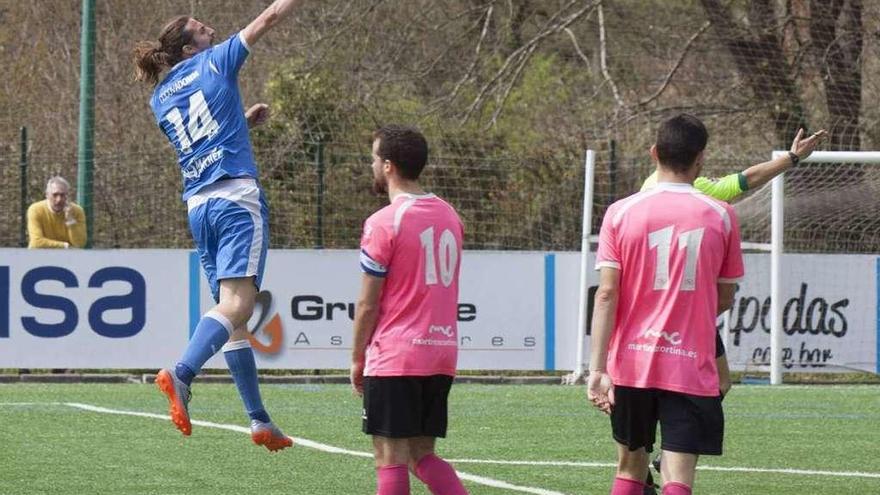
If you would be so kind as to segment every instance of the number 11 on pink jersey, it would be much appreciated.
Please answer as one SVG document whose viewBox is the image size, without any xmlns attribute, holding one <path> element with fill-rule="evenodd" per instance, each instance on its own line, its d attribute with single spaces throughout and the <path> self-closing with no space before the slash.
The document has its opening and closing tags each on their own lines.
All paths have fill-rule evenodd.
<svg viewBox="0 0 880 495">
<path fill-rule="evenodd" d="M 649 247 L 657 250 L 657 261 L 654 278 L 653 290 L 668 290 L 670 284 L 669 269 L 670 257 L 674 226 L 671 225 L 648 234 Z M 686 259 L 684 277 L 679 288 L 680 291 L 694 291 L 696 284 L 696 274 L 698 255 L 704 232 L 704 228 L 701 228 L 681 233 L 678 237 L 678 250 L 686 249 Z"/>
</svg>

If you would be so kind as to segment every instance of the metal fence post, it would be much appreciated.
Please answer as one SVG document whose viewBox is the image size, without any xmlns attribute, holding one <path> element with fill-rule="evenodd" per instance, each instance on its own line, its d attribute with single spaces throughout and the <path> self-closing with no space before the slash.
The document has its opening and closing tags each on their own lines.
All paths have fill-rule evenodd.
<svg viewBox="0 0 880 495">
<path fill-rule="evenodd" d="M 78 148 L 77 201 L 82 207 L 86 216 L 87 238 L 85 248 L 90 248 L 93 241 L 93 229 L 95 222 L 93 214 L 93 178 L 94 156 L 94 91 L 95 71 L 94 58 L 95 36 L 95 9 L 94 0 L 83 0 L 82 15 L 80 101 Z"/>
<path fill-rule="evenodd" d="M 27 210 L 28 206 L 27 189 L 27 176 L 28 168 L 27 145 L 27 127 L 23 126 L 20 130 L 20 220 L 20 247 L 26 247 L 28 243 L 27 236 Z"/>
<path fill-rule="evenodd" d="M 317 196 L 316 227 L 315 238 L 316 236 L 315 249 L 324 249 L 323 214 L 324 184 L 324 175 L 325 171 L 324 158 L 324 144 L 322 140 L 317 143 L 315 154 L 315 162 L 317 173 Z"/>
<path fill-rule="evenodd" d="M 610 154 L 608 171 L 609 171 L 610 196 L 613 200 L 617 200 L 618 178 L 618 167 L 617 144 L 615 139 L 610 139 L 609 142 Z"/>
</svg>

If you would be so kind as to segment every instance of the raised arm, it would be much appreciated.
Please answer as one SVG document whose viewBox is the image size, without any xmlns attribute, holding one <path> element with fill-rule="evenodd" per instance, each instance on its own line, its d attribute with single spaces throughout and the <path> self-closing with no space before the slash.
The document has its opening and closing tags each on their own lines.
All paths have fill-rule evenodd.
<svg viewBox="0 0 880 495">
<path fill-rule="evenodd" d="M 300 0 L 275 0 L 272 4 L 259 15 L 246 27 L 241 32 L 244 41 L 248 47 L 252 47 L 262 38 L 264 34 L 289 15 L 301 2 Z"/>
<path fill-rule="evenodd" d="M 748 168 L 743 172 L 748 184 L 748 189 L 754 189 L 762 186 L 793 165 L 793 161 L 790 155 L 787 154 L 772 160 L 754 165 Z M 799 129 L 790 149 L 790 153 L 797 155 L 799 161 L 807 158 L 827 135 L 826 130 L 821 130 L 813 134 L 806 139 L 802 139 L 803 135 L 803 129 Z"/>
</svg>

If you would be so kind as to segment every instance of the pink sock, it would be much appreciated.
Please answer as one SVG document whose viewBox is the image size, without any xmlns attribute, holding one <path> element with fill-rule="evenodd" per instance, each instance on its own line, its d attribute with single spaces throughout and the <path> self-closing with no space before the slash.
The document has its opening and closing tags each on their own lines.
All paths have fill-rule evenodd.
<svg viewBox="0 0 880 495">
<path fill-rule="evenodd" d="M 389 465 L 377 468 L 377 490 L 376 495 L 410 495 L 408 469 L 405 464 L 398 464 L 396 465 Z"/>
<path fill-rule="evenodd" d="M 461 482 L 452 466 L 444 460 L 433 454 L 428 454 L 421 458 L 416 466 L 415 473 L 420 480 L 427 485 L 430 491 L 434 495 L 467 495 L 468 493 Z"/>
<path fill-rule="evenodd" d="M 612 486 L 611 493 L 610 495 L 643 495 L 644 489 L 646 485 L 640 481 L 620 477 L 616 477 Z"/>
<path fill-rule="evenodd" d="M 662 495 L 691 495 L 692 493 L 691 487 L 679 482 L 668 482 L 663 485 L 662 491 Z"/>
</svg>

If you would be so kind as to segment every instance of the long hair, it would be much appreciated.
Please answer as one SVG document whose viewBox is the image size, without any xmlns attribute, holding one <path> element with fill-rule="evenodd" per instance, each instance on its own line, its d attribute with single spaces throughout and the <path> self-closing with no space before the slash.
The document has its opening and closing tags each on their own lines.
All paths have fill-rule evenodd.
<svg viewBox="0 0 880 495">
<path fill-rule="evenodd" d="M 192 34 L 186 28 L 191 16 L 178 16 L 167 23 L 163 28 L 157 41 L 142 41 L 137 43 L 132 52 L 135 64 L 135 80 L 144 81 L 156 85 L 159 81 L 159 77 L 162 71 L 173 66 L 184 59 L 183 47 L 192 41 Z"/>
</svg>

